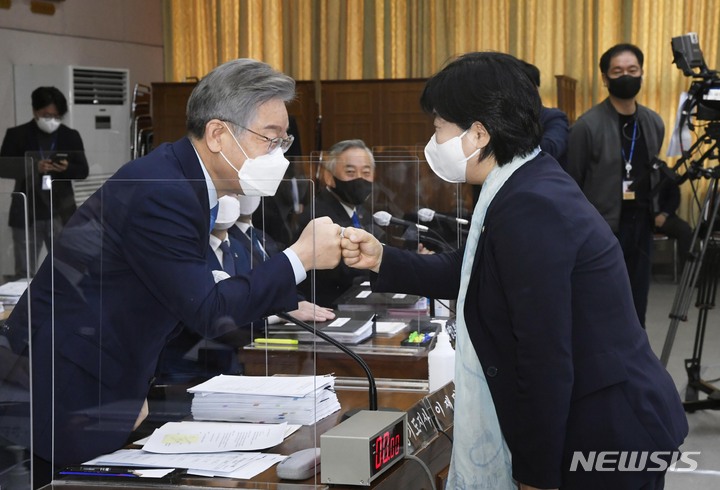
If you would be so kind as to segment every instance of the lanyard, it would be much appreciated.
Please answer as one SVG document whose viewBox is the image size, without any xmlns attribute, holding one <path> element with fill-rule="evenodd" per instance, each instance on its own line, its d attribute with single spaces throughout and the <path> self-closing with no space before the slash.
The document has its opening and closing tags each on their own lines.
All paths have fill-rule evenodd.
<svg viewBox="0 0 720 490">
<path fill-rule="evenodd" d="M 637 131 L 638 125 L 637 120 L 635 120 L 631 140 L 631 145 L 629 154 L 629 158 L 625 156 L 625 152 L 623 147 L 621 144 L 621 151 L 622 157 L 625 163 L 626 177 L 628 180 L 630 177 L 630 172 L 632 169 L 632 161 L 636 140 Z"/>
<path fill-rule="evenodd" d="M 57 135 L 55 135 L 52 140 L 51 147 L 47 150 L 51 153 L 55 150 Z M 38 149 L 42 160 L 46 159 L 45 158 L 45 154 L 42 147 L 38 141 Z"/>
</svg>

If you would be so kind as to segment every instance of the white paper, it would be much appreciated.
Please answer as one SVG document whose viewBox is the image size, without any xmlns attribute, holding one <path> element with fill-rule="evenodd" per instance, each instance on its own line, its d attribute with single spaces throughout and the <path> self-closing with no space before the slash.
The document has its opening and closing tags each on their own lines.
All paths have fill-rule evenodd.
<svg viewBox="0 0 720 490">
<path fill-rule="evenodd" d="M 141 477 L 148 478 L 162 478 L 170 473 L 176 469 L 174 468 L 158 468 L 154 469 L 142 469 L 134 470 L 133 473 Z"/>
<path fill-rule="evenodd" d="M 212 477 L 219 477 L 245 479 L 251 479 L 276 464 L 289 457 L 284 455 L 268 453 L 263 453 L 236 470 L 229 472 L 217 472 L 188 469 L 187 473 L 192 475 Z"/>
<path fill-rule="evenodd" d="M 351 318 L 347 317 L 339 317 L 329 324 L 328 323 L 328 327 L 340 327 L 347 323 L 347 322 L 351 320 Z"/>
<path fill-rule="evenodd" d="M 100 456 L 84 463 L 86 465 L 97 465 L 143 467 L 168 468 L 168 467 L 211 471 L 218 472 L 232 472 L 248 464 L 263 453 L 246 452 L 205 453 L 189 454 L 156 454 L 137 449 L 123 449 L 109 454 Z"/>
<path fill-rule="evenodd" d="M 220 375 L 187 390 L 191 393 L 226 393 L 256 395 L 266 395 L 292 397 L 301 397 L 314 392 L 320 387 L 327 385 L 334 385 L 334 378 L 328 375 L 324 376 L 242 376 Z"/>
<path fill-rule="evenodd" d="M 170 422 L 155 430 L 142 449 L 148 452 L 166 454 L 193 453 L 226 452 L 231 451 L 256 451 L 276 446 L 284 440 L 287 424 L 258 424 L 184 421 L 186 422 Z"/>
<path fill-rule="evenodd" d="M 401 330 L 406 327 L 407 324 L 403 322 L 396 322 L 378 321 L 375 326 L 376 330 L 376 333 L 381 334 L 387 334 L 399 332 Z"/>
</svg>

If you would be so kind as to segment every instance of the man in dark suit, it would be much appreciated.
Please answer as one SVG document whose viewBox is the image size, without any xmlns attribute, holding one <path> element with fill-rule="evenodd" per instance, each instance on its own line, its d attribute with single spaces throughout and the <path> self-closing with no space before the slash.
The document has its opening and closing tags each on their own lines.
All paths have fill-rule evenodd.
<svg viewBox="0 0 720 490">
<path fill-rule="evenodd" d="M 299 219 L 300 230 L 313 217 L 329 216 L 339 226 L 372 229 L 372 216 L 363 205 L 372 192 L 375 169 L 375 162 L 372 153 L 361 139 L 341 141 L 332 146 L 318 169 L 319 176 L 325 187 L 315 196 L 314 206 L 307 206 Z M 367 280 L 369 276 L 366 272 L 351 269 L 342 263 L 336 269 L 315 272 L 300 287 L 302 294 L 309 299 L 314 296 L 316 304 L 334 308 L 336 299 L 354 284 Z"/>
<path fill-rule="evenodd" d="M 340 227 L 326 217 L 312 221 L 292 246 L 257 267 L 252 275 L 238 275 L 216 282 L 207 260 L 208 236 L 215 220 L 218 197 L 228 194 L 269 195 L 274 193 L 288 164 L 283 155 L 293 139 L 287 135 L 288 117 L 285 104 L 295 97 L 293 80 L 264 63 L 248 59 L 236 59 L 219 66 L 201 80 L 191 94 L 187 107 L 188 136 L 171 144 L 163 144 L 148 155 L 125 165 L 79 208 L 56 241 L 54 257 L 43 262 L 35 278 L 8 319 L 4 333 L 14 353 L 29 355 L 32 368 L 33 448 L 37 457 L 58 465 L 75 464 L 121 447 L 146 415 L 146 400 L 160 351 L 180 323 L 204 335 L 212 335 L 227 316 L 240 326 L 275 312 L 294 310 L 297 306 L 296 285 L 304 279 L 309 268 L 333 268 L 339 261 Z"/>
<path fill-rule="evenodd" d="M 544 151 L 548 153 L 554 158 L 565 168 L 569 134 L 569 122 L 566 114 L 558 108 L 553 108 L 542 106 L 540 112 L 540 122 L 542 130 L 542 137 L 540 143 L 540 148 Z M 524 71 L 539 91 L 541 81 L 539 69 L 534 65 L 523 61 Z"/>
<path fill-rule="evenodd" d="M 458 298 L 455 385 L 455 437 L 447 488 L 602 490 L 660 489 L 673 452 L 678 450 L 688 432 L 688 424 L 674 382 L 655 355 L 637 318 L 620 245 L 605 221 L 555 160 L 540 150 L 539 96 L 522 72 L 522 64 L 510 55 L 488 52 L 463 54 L 428 81 L 420 105 L 434 116 L 435 133 L 424 152 L 433 171 L 443 179 L 483 185 L 464 250 L 425 256 L 384 246 L 363 230 L 344 229 L 343 254 L 346 264 L 378 272 L 375 290 L 404 292 L 437 298 Z M 613 461 L 596 462 L 594 455 L 608 450 Z M 572 462 L 580 458 L 593 461 L 588 469 Z"/>
<path fill-rule="evenodd" d="M 0 152 L 0 157 L 25 157 L 24 172 L 15 175 L 14 193 L 26 193 L 28 201 L 28 221 L 26 225 L 24 200 L 20 194 L 13 194 L 9 214 L 9 225 L 12 229 L 15 264 L 15 276 L 19 278 L 34 274 L 42 242 L 50 252 L 52 232 L 57 234 L 77 208 L 70 179 L 86 179 L 89 170 L 80 133 L 66 126 L 61 121 L 68 110 L 66 98 L 56 87 L 40 87 L 31 92 L 33 119 L 27 123 L 7 130 Z M 26 227 L 30 226 L 29 241 L 30 257 L 26 256 Z M 52 200 L 51 204 L 50 180 L 55 181 L 52 186 Z M 8 175 L 0 169 L 0 176 Z"/>
</svg>

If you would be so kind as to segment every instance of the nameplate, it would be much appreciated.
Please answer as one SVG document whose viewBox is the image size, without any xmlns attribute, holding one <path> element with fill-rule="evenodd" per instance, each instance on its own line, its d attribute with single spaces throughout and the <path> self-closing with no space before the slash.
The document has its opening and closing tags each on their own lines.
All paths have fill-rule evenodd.
<svg viewBox="0 0 720 490">
<path fill-rule="evenodd" d="M 442 388 L 436 391 L 424 398 L 432 412 L 437 422 L 439 428 L 444 431 L 449 429 L 453 424 L 454 414 L 455 392 L 454 382 L 451 381 Z"/>
<path fill-rule="evenodd" d="M 411 455 L 428 444 L 432 439 L 439 434 L 435 425 L 433 412 L 425 398 L 423 398 L 407 411 L 408 443 L 408 451 Z"/>
</svg>

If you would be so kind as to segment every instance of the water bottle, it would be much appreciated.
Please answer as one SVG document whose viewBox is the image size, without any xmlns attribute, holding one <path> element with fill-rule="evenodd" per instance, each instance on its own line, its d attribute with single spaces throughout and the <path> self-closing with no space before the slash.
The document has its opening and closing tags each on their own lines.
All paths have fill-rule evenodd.
<svg viewBox="0 0 720 490">
<path fill-rule="evenodd" d="M 450 342 L 450 338 L 446 330 L 444 320 L 441 324 L 441 330 L 436 339 L 434 348 L 428 355 L 429 391 L 433 392 L 441 388 L 449 382 L 454 380 L 455 360 L 455 351 Z"/>
</svg>

